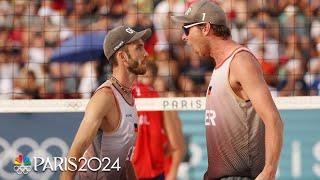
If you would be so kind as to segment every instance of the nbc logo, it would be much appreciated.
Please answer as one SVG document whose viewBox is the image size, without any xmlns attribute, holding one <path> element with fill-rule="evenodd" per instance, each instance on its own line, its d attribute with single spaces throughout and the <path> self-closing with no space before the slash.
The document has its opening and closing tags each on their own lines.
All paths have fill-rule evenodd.
<svg viewBox="0 0 320 180">
<path fill-rule="evenodd" d="M 32 170 L 30 158 L 28 156 L 18 155 L 15 160 L 14 163 L 14 171 L 18 174 L 27 174 Z"/>
</svg>

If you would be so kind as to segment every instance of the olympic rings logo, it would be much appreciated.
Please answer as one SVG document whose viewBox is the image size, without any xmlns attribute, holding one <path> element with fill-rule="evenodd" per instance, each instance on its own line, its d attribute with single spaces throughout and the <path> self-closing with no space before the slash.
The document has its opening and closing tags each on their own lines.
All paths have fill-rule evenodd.
<svg viewBox="0 0 320 180">
<path fill-rule="evenodd" d="M 69 108 L 69 107 L 76 110 L 82 107 L 82 103 L 77 101 L 73 101 L 75 102 L 71 102 L 67 103 L 67 107 Z"/>
<path fill-rule="evenodd" d="M 30 166 L 14 166 L 14 169 L 16 173 L 20 175 L 23 174 L 28 174 L 32 169 L 32 167 Z"/>
<path fill-rule="evenodd" d="M 32 170 L 31 166 L 14 166 L 12 171 L 8 170 L 8 166 L 13 165 L 12 161 L 15 159 L 18 154 L 24 154 L 30 157 L 38 156 L 39 157 L 48 158 L 48 157 L 52 159 L 52 155 L 49 150 L 49 148 L 59 149 L 61 154 L 59 155 L 64 157 L 67 155 L 69 147 L 66 142 L 59 138 L 55 137 L 51 137 L 46 139 L 40 144 L 32 138 L 26 137 L 22 137 L 17 139 L 11 144 L 5 139 L 0 137 L 0 179 L 19 179 L 21 174 L 27 174 L 32 179 L 48 179 L 55 173 L 50 171 L 46 171 L 42 173 L 37 173 Z M 32 150 L 28 154 L 21 152 L 21 148 L 27 148 Z"/>
</svg>

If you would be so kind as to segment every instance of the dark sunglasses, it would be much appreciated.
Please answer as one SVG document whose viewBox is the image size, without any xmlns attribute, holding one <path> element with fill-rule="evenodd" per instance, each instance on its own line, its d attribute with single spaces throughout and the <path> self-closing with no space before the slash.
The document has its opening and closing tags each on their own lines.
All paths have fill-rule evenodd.
<svg viewBox="0 0 320 180">
<path fill-rule="evenodd" d="M 193 23 L 187 23 L 182 26 L 182 30 L 185 35 L 188 36 L 190 31 L 190 28 L 196 26 L 202 25 L 206 23 L 207 22 L 197 22 Z"/>
<path fill-rule="evenodd" d="M 182 30 L 185 35 L 188 36 L 189 34 L 189 29 L 191 28 L 187 28 L 183 26 L 182 25 Z"/>
</svg>

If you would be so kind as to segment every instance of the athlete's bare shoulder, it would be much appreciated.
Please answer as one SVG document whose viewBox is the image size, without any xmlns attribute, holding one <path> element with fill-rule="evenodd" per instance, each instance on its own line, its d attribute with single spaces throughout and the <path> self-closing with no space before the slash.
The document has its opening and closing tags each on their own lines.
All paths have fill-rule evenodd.
<svg viewBox="0 0 320 180">
<path fill-rule="evenodd" d="M 253 77 L 251 76 L 257 75 L 262 76 L 262 72 L 261 67 L 258 61 L 254 55 L 250 52 L 245 50 L 241 50 L 243 51 L 238 52 L 233 58 L 230 65 L 230 74 L 231 74 L 238 79 L 244 77 L 238 77 L 240 76 L 244 76 L 245 74 L 245 78 L 249 79 Z"/>
<path fill-rule="evenodd" d="M 249 67 L 253 65 L 254 66 L 259 68 L 260 66 L 259 62 L 258 61 L 254 55 L 249 51 L 245 50 L 243 50 L 235 54 L 233 59 L 231 63 L 231 66 L 238 66 L 238 68 L 241 68 L 249 66 Z"/>
<path fill-rule="evenodd" d="M 114 105 L 116 104 L 113 92 L 112 92 L 111 88 L 107 87 L 104 87 L 95 92 L 95 93 L 90 100 L 88 104 L 86 109 L 85 114 L 89 114 L 94 113 L 95 115 L 93 116 L 99 116 L 99 117 L 107 115 L 108 113 L 113 111 L 113 108 L 117 107 Z"/>
</svg>

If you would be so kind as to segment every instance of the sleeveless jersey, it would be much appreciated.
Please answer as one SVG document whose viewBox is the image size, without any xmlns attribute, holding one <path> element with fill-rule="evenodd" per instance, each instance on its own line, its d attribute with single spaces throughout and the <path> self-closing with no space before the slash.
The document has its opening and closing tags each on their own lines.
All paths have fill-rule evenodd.
<svg viewBox="0 0 320 180">
<path fill-rule="evenodd" d="M 232 52 L 231 54 L 222 64 L 221 66 L 214 69 L 209 86 L 207 90 L 206 101 L 205 119 L 206 135 L 208 158 L 208 169 L 206 175 L 208 179 L 215 179 L 223 177 L 232 176 L 256 177 L 263 169 L 265 161 L 265 139 L 264 126 L 263 122 L 257 114 L 250 101 L 245 101 L 236 95 L 232 89 L 229 82 L 229 74 L 230 64 L 237 53 L 241 51 L 249 51 L 246 47 L 241 47 Z"/>
<path fill-rule="evenodd" d="M 86 159 L 91 159 L 89 158 L 95 157 L 99 158 L 102 162 L 102 166 L 99 171 L 95 172 L 91 171 L 83 172 L 77 172 L 76 179 L 82 179 L 80 180 L 91 179 L 110 179 L 114 180 L 121 179 L 126 179 L 126 170 L 132 167 L 131 161 L 131 156 L 133 151 L 135 142 L 137 126 L 138 119 L 137 112 L 135 105 L 131 106 L 126 101 L 110 81 L 107 81 L 97 88 L 96 92 L 101 89 L 106 87 L 111 89 L 115 97 L 115 99 L 120 109 L 120 124 L 118 128 L 115 132 L 107 133 L 103 132 L 100 128 L 92 144 L 83 155 Z M 120 166 L 119 172 L 116 168 L 112 168 L 112 164 L 116 163 L 118 158 L 119 163 L 114 166 L 115 167 Z M 111 171 L 102 171 L 101 169 L 106 166 Z M 90 162 L 90 166 L 99 166 L 93 162 L 92 160 L 92 165 Z M 102 158 L 109 158 L 110 160 L 105 159 L 104 162 Z"/>
</svg>

